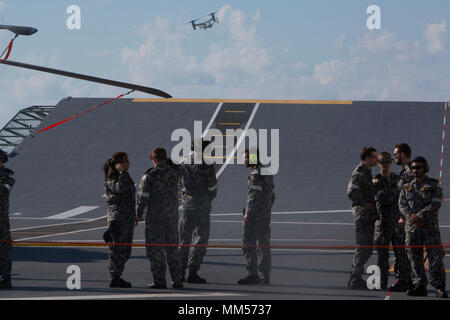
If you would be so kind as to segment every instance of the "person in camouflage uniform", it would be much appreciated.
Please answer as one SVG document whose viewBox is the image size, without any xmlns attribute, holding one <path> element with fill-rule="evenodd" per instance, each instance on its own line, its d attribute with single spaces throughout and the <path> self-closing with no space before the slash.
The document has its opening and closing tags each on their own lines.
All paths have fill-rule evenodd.
<svg viewBox="0 0 450 320">
<path fill-rule="evenodd" d="M 394 247 L 396 262 L 399 267 L 399 272 L 398 277 L 402 282 L 407 283 L 410 277 L 409 268 L 409 263 L 404 246 L 406 241 L 401 232 L 395 229 L 399 228 L 398 222 L 401 216 L 398 206 L 398 190 L 397 186 L 399 178 L 396 174 L 391 172 L 392 156 L 387 152 L 383 152 L 378 155 L 378 161 L 381 173 L 375 176 L 373 180 L 375 191 L 376 208 L 380 218 L 375 223 L 376 236 L 375 241 L 378 253 L 378 265 L 381 271 L 381 288 L 386 290 L 388 281 L 389 269 L 389 246 L 391 242 Z"/>
<path fill-rule="evenodd" d="M 131 256 L 134 228 L 136 224 L 135 217 L 135 194 L 136 190 L 135 185 L 127 170 L 130 164 L 126 153 L 122 152 L 117 152 L 106 162 L 104 166 L 107 207 L 107 216 L 108 228 L 104 236 L 105 240 L 110 243 L 109 264 L 109 272 L 111 277 L 110 288 L 130 288 L 132 285 L 121 278 L 124 266 Z"/>
<path fill-rule="evenodd" d="M 393 154 L 395 163 L 402 167 L 398 174 L 397 190 L 397 194 L 400 194 L 401 186 L 405 183 L 411 182 L 413 178 L 413 175 L 410 168 L 411 150 L 410 146 L 405 143 L 395 145 Z M 411 276 L 411 269 L 409 261 L 408 259 L 405 266 L 402 259 L 396 258 L 394 265 L 394 272 L 396 275 L 396 279 L 393 285 L 389 289 L 390 291 L 397 292 L 405 292 L 413 286 Z M 394 232 L 394 238 L 399 245 L 405 245 L 405 240 L 406 236 L 405 231 L 405 217 L 400 212 L 400 216 Z M 397 199 L 397 206 L 398 204 L 398 197 Z"/>
<path fill-rule="evenodd" d="M 169 271 L 173 282 L 172 288 L 183 288 L 181 273 L 181 268 L 178 253 L 178 232 L 177 228 L 178 222 L 178 169 L 171 165 L 167 164 L 168 159 L 165 149 L 161 148 L 156 148 L 150 156 L 152 160 L 154 167 L 146 171 L 140 182 L 136 207 L 136 213 L 138 221 L 142 221 L 144 213 L 146 212 L 145 223 L 146 221 L 145 234 L 146 252 L 151 264 L 151 269 L 153 276 L 153 283 L 148 285 L 148 288 L 157 289 L 163 289 L 167 288 L 166 279 L 166 260 L 169 267 Z"/>
<path fill-rule="evenodd" d="M 243 253 L 247 261 L 247 267 L 248 275 L 237 282 L 240 284 L 270 284 L 271 261 L 270 240 L 270 229 L 271 211 L 275 198 L 274 184 L 272 175 L 261 175 L 261 169 L 262 165 L 259 161 L 259 154 L 257 149 L 255 153 L 250 153 L 247 148 L 244 157 L 246 166 L 252 169 L 248 177 L 248 189 L 247 204 L 244 213 Z M 258 255 L 260 260 L 258 265 Z"/>
<path fill-rule="evenodd" d="M 426 296 L 428 280 L 425 273 L 423 251 L 423 246 L 425 246 L 427 251 L 429 262 L 431 283 L 436 289 L 436 297 L 447 298 L 448 296 L 445 290 L 446 277 L 443 259 L 445 256 L 445 251 L 442 246 L 441 238 L 439 229 L 438 214 L 443 196 L 442 188 L 437 180 L 431 178 L 426 175 L 429 169 L 426 159 L 422 157 L 416 157 L 411 164 L 411 168 L 415 178 L 410 182 L 402 185 L 399 200 L 399 208 L 406 218 L 406 244 L 408 257 L 410 261 L 414 285 L 414 288 L 408 289 L 407 294 L 411 296 Z"/>
<path fill-rule="evenodd" d="M 0 150 L 0 274 L 1 278 L 0 283 L 0 289 L 5 289 L 12 288 L 11 279 L 11 274 L 12 264 L 10 254 L 12 246 L 12 239 L 10 231 L 9 210 L 9 196 L 16 179 L 12 178 L 13 171 L 3 166 L 8 160 L 7 154 L 2 150 Z"/>
<path fill-rule="evenodd" d="M 371 168 L 375 166 L 377 161 L 376 149 L 369 147 L 364 147 L 361 151 L 360 156 L 361 162 L 356 166 L 348 183 L 347 190 L 347 195 L 352 203 L 352 213 L 356 228 L 356 243 L 358 247 L 355 250 L 351 270 L 351 275 L 347 285 L 352 289 L 367 289 L 366 282 L 361 278 L 364 271 L 364 266 L 370 257 L 372 253 L 374 241 L 374 235 L 375 221 L 378 216 L 375 206 L 375 191 L 372 179 Z"/>
<path fill-rule="evenodd" d="M 182 268 L 182 273 L 183 281 L 186 268 L 190 269 L 187 281 L 189 283 L 206 283 L 206 279 L 201 278 L 197 273 L 199 269 L 207 250 L 206 245 L 208 244 L 210 229 L 210 222 L 211 202 L 216 197 L 217 191 L 217 183 L 214 165 L 205 163 L 202 155 L 206 147 L 211 142 L 202 140 L 202 154 L 195 154 L 184 160 L 180 167 L 181 175 L 180 182 L 182 198 L 180 224 L 180 245 L 179 252 Z M 195 164 L 195 157 L 199 157 L 202 162 L 201 164 Z M 195 245 L 189 256 L 190 244 Z"/>
</svg>

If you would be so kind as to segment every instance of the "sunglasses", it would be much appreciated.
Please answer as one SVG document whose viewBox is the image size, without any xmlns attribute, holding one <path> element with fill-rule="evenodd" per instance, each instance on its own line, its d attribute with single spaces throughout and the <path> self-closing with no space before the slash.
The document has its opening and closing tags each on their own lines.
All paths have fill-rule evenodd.
<svg viewBox="0 0 450 320">
<path fill-rule="evenodd" d="M 413 170 L 417 170 L 422 169 L 425 167 L 423 165 L 420 165 L 416 166 L 412 166 L 411 169 Z"/>
</svg>

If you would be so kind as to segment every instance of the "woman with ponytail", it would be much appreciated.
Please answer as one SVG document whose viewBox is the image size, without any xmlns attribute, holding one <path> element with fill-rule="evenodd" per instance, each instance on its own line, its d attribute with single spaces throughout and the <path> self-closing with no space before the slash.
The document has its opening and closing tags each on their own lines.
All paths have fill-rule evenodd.
<svg viewBox="0 0 450 320">
<path fill-rule="evenodd" d="M 104 238 L 106 242 L 110 243 L 109 266 L 109 272 L 111 277 L 110 288 L 130 288 L 131 284 L 121 278 L 125 263 L 127 262 L 131 255 L 131 245 L 133 241 L 133 237 L 135 222 L 135 184 L 127 171 L 130 164 L 127 154 L 123 152 L 116 152 L 112 157 L 105 162 L 103 168 L 105 179 L 105 184 L 107 204 L 107 214 L 108 230 L 104 233 Z"/>
</svg>

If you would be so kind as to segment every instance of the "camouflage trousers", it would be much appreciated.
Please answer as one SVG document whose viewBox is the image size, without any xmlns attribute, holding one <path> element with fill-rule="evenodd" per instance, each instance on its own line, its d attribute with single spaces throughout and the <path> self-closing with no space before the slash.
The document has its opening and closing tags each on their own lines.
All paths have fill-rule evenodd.
<svg viewBox="0 0 450 320">
<path fill-rule="evenodd" d="M 428 257 L 431 284 L 436 288 L 445 288 L 446 278 L 445 269 L 443 259 L 445 256 L 445 250 L 442 246 L 440 232 L 438 227 L 429 227 L 427 226 L 420 228 L 413 226 L 408 221 L 406 232 L 406 237 L 407 253 L 411 264 L 412 278 L 415 285 L 428 285 L 428 280 L 425 272 L 423 250 L 423 246 L 425 246 Z M 414 246 L 412 248 L 408 246 Z"/>
<path fill-rule="evenodd" d="M 356 244 L 357 246 L 354 253 L 351 270 L 352 277 L 361 277 L 365 270 L 364 269 L 366 263 L 372 254 L 374 242 L 375 218 L 375 213 L 366 210 L 361 207 L 353 207 L 352 210 L 353 218 L 355 222 L 356 230 Z"/>
<path fill-rule="evenodd" d="M 9 220 L 3 221 L 0 225 L 0 277 L 5 278 L 10 277 L 12 265 L 10 254 L 12 247 L 12 242 L 11 244 L 12 239 L 10 231 L 10 227 Z"/>
<path fill-rule="evenodd" d="M 189 210 L 183 209 L 180 218 L 180 243 L 179 254 L 183 272 L 188 267 L 190 272 L 197 272 L 200 267 L 207 250 L 206 246 L 208 243 L 210 232 L 210 209 L 200 209 L 196 210 Z M 189 245 L 194 245 L 191 251 Z"/>
<path fill-rule="evenodd" d="M 181 267 L 178 254 L 178 236 L 177 223 L 176 219 L 158 219 L 160 220 L 148 219 L 146 223 L 145 233 L 146 249 L 147 256 L 150 261 L 153 278 L 154 283 L 158 285 L 166 285 L 166 262 L 169 267 L 169 271 L 173 282 L 178 283 L 182 282 L 181 273 Z"/>
<path fill-rule="evenodd" d="M 133 238 L 134 229 L 133 222 L 127 222 L 119 225 L 118 230 L 112 231 L 112 239 L 113 243 L 118 243 L 117 245 L 113 244 L 108 246 L 110 250 L 109 257 L 109 271 L 111 279 L 121 277 L 124 269 L 125 264 L 129 259 L 131 255 Z M 131 244 L 129 245 L 119 245 L 121 244 Z"/>
<path fill-rule="evenodd" d="M 377 220 L 375 224 L 376 232 L 375 242 L 377 247 L 378 257 L 378 265 L 380 268 L 382 281 L 388 281 L 389 271 L 389 250 L 388 246 L 392 243 L 395 256 L 395 270 L 397 279 L 405 281 L 409 281 L 411 276 L 409 260 L 408 260 L 405 248 L 405 233 L 403 229 L 399 227 L 395 221 L 386 222 Z"/>
<path fill-rule="evenodd" d="M 270 238 L 271 237 L 270 220 L 268 221 L 249 221 L 244 224 L 243 247 L 243 253 L 247 261 L 247 271 L 252 275 L 258 275 L 258 270 L 260 275 L 265 276 L 269 276 L 271 271 L 271 261 Z M 259 257 L 259 263 L 257 262 Z"/>
</svg>

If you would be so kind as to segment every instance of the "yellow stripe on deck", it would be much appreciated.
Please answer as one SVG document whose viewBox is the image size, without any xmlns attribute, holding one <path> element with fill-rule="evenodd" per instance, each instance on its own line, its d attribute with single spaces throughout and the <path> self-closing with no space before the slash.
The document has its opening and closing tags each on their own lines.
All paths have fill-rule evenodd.
<svg viewBox="0 0 450 320">
<path fill-rule="evenodd" d="M 333 104 L 348 105 L 353 104 L 353 101 L 341 100 L 343 101 L 337 100 L 260 100 L 256 99 L 254 100 L 250 99 L 246 100 L 236 99 L 133 99 L 132 102 L 183 102 L 214 103 L 248 103 L 275 104 Z"/>
</svg>

